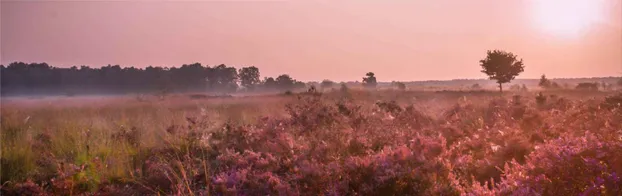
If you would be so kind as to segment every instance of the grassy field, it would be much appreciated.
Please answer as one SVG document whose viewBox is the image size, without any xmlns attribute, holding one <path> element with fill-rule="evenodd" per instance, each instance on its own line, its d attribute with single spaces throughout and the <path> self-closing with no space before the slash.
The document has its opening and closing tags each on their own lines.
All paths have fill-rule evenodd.
<svg viewBox="0 0 622 196">
<path fill-rule="evenodd" d="M 207 97 L 183 95 L 171 95 L 161 99 L 154 97 L 135 97 L 3 98 L 1 112 L 1 169 L 2 195 L 43 194 L 65 195 L 82 194 L 119 195 L 418 195 L 622 195 L 622 96 L 612 92 L 557 91 L 538 94 L 534 92 L 461 92 L 365 91 L 352 90 L 323 93 L 309 93 L 244 97 Z"/>
</svg>

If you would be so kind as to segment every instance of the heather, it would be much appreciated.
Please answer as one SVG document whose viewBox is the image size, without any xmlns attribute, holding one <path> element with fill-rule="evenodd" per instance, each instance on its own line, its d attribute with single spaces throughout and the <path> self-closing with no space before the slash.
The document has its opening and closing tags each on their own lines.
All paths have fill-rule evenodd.
<svg viewBox="0 0 622 196">
<path fill-rule="evenodd" d="M 622 95 L 609 92 L 548 91 L 538 93 L 530 92 L 423 92 L 387 90 L 360 91 L 345 88 L 338 91 L 295 93 L 280 95 L 244 97 L 216 97 L 176 94 L 162 98 L 148 97 L 121 97 L 86 100 L 78 97 L 52 100 L 2 100 L 2 139 L 1 178 L 3 195 L 156 195 L 160 194 L 171 195 L 622 195 Z"/>
</svg>

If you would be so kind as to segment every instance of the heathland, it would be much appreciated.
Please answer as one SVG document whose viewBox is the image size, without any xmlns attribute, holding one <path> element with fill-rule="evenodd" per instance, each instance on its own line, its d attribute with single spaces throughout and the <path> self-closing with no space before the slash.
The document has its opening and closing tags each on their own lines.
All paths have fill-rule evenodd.
<svg viewBox="0 0 622 196">
<path fill-rule="evenodd" d="M 76 194 L 135 195 L 177 194 L 182 195 L 502 195 L 622 195 L 622 96 L 614 91 L 589 91 L 569 90 L 492 92 L 488 91 L 447 91 L 431 92 L 400 90 L 357 90 L 344 87 L 340 89 L 256 96 L 211 96 L 200 94 L 172 94 L 165 96 L 72 97 L 54 98 L 3 98 L 1 111 L 2 147 L 1 168 L 2 195 L 41 194 L 68 195 Z"/>
</svg>

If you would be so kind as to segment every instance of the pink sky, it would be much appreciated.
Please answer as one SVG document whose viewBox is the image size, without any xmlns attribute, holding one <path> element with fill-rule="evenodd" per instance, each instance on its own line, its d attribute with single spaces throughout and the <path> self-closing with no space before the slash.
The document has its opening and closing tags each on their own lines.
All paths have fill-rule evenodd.
<svg viewBox="0 0 622 196">
<path fill-rule="evenodd" d="M 339 81 L 360 80 L 366 72 L 374 71 L 380 81 L 404 81 L 464 78 L 484 78 L 478 63 L 489 49 L 502 49 L 513 52 L 525 60 L 526 70 L 519 78 L 536 78 L 543 74 L 552 77 L 622 76 L 622 0 L 604 0 L 610 4 L 603 6 L 604 20 L 592 24 L 583 36 L 565 37 L 548 34 L 532 20 L 533 8 L 528 0 L 514 1 L 484 0 L 459 1 L 453 0 L 388 2 L 374 1 L 304 1 L 186 2 L 110 1 L 86 2 L 25 2 L 3 1 L 0 5 L 0 58 L 1 63 L 5 65 L 13 61 L 44 62 L 57 66 L 87 65 L 97 67 L 109 64 L 119 64 L 123 66 L 175 66 L 196 62 L 209 65 L 224 64 L 240 67 L 253 65 L 259 67 L 263 77 L 286 73 L 302 81 L 329 79 Z"/>
</svg>

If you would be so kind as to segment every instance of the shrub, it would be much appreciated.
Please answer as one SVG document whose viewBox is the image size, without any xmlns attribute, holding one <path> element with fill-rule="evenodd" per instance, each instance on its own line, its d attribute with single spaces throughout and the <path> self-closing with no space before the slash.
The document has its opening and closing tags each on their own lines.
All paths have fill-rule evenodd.
<svg viewBox="0 0 622 196">
<path fill-rule="evenodd" d="M 622 180 L 619 176 L 619 171 L 616 171 L 610 166 L 622 163 L 618 154 L 616 155 L 622 148 L 619 142 L 604 142 L 599 140 L 595 135 L 588 134 L 582 137 L 563 137 L 543 145 L 536 151 L 528 157 L 525 164 L 514 162 L 505 166 L 503 180 L 498 186 L 498 192 L 505 195 L 514 192 L 525 192 L 549 195 L 563 194 L 568 195 L 617 195 L 622 194 Z"/>
</svg>

